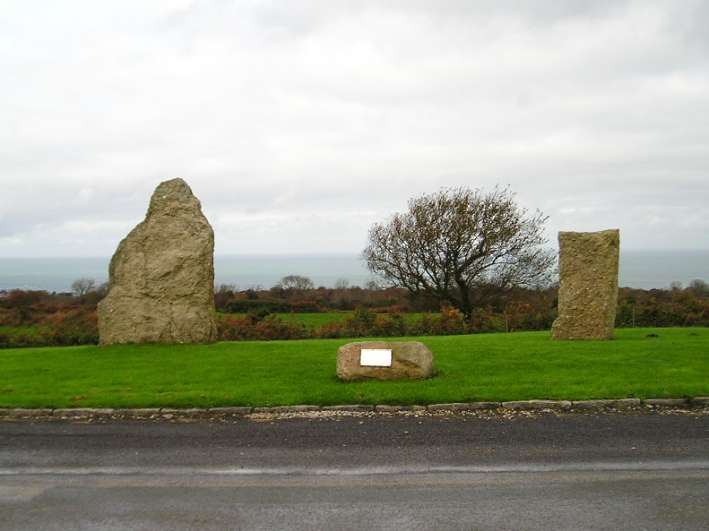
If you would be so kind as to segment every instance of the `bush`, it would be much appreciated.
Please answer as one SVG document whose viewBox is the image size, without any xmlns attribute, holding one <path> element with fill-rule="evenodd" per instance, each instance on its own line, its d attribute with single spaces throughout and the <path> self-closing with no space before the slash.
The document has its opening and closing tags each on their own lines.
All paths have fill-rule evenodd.
<svg viewBox="0 0 709 531">
<path fill-rule="evenodd" d="M 434 323 L 434 327 L 433 330 L 435 335 L 457 335 L 464 334 L 469 332 L 469 327 L 462 312 L 456 308 L 450 307 L 443 307 L 441 310 L 440 315 Z"/>
<path fill-rule="evenodd" d="M 95 312 L 89 312 L 80 308 L 62 312 L 57 312 L 45 319 L 45 327 L 41 335 L 48 345 L 70 345 L 93 344 L 98 343 L 98 338 L 97 317 Z"/>
<path fill-rule="evenodd" d="M 219 339 L 225 341 L 250 340 L 300 339 L 310 337 L 309 331 L 302 325 L 286 322 L 273 315 L 267 315 L 262 318 L 257 320 L 249 316 L 243 317 L 225 316 L 217 321 Z"/>
<path fill-rule="evenodd" d="M 323 309 L 316 301 L 310 300 L 298 300 L 290 301 L 271 299 L 237 299 L 231 301 L 224 306 L 225 311 L 229 313 L 249 313 L 253 311 L 266 311 L 269 313 L 312 312 L 319 312 Z"/>
</svg>

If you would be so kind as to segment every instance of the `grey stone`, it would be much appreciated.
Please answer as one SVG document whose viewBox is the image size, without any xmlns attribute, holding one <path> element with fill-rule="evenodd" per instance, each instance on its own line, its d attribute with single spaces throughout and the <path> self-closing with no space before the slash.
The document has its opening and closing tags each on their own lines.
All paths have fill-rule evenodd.
<svg viewBox="0 0 709 531">
<path fill-rule="evenodd" d="M 55 409 L 53 412 L 53 416 L 63 418 L 89 418 L 94 416 L 94 409 L 88 408 L 64 408 L 62 409 Z"/>
<path fill-rule="evenodd" d="M 432 404 L 427 406 L 428 411 L 460 411 L 468 409 L 468 403 L 441 403 L 437 404 Z"/>
<path fill-rule="evenodd" d="M 506 401 L 501 403 L 502 407 L 507 409 L 520 410 L 526 410 L 536 408 L 528 401 Z"/>
<path fill-rule="evenodd" d="M 55 409 L 53 414 L 55 417 L 72 418 L 103 418 L 110 417 L 114 415 L 115 410 L 111 408 L 67 408 L 63 409 Z"/>
<path fill-rule="evenodd" d="M 624 408 L 639 407 L 641 404 L 641 400 L 636 398 L 628 398 L 624 399 L 613 400 L 613 407 L 618 408 Z"/>
<path fill-rule="evenodd" d="M 53 410 L 49 408 L 12 408 L 8 409 L 0 410 L 0 417 L 15 419 L 16 418 L 36 418 L 51 417 L 53 414 Z"/>
<path fill-rule="evenodd" d="M 156 417 L 160 415 L 161 410 L 158 408 L 123 408 L 119 409 L 115 409 L 114 412 L 115 415 L 127 418 L 147 418 Z"/>
<path fill-rule="evenodd" d="M 377 405 L 374 407 L 374 411 L 380 413 L 393 413 L 406 410 L 403 406 L 393 405 Z"/>
<path fill-rule="evenodd" d="M 210 408 L 209 411 L 210 414 L 222 415 L 231 416 L 244 416 L 249 414 L 252 412 L 253 408 L 249 406 L 238 406 L 234 407 L 222 407 Z"/>
<path fill-rule="evenodd" d="M 374 406 L 368 405 L 354 404 L 356 405 L 339 405 L 323 406 L 321 409 L 324 411 L 335 411 L 358 412 L 370 412 L 374 410 Z"/>
<path fill-rule="evenodd" d="M 484 401 L 478 402 L 471 402 L 466 404 L 468 410 L 489 410 L 496 409 L 502 406 L 500 402 Z"/>
<path fill-rule="evenodd" d="M 651 406 L 668 407 L 684 407 L 689 404 L 689 400 L 684 398 L 675 399 L 665 398 L 652 398 L 643 400 L 643 404 Z"/>
<path fill-rule="evenodd" d="M 199 418 L 203 417 L 208 416 L 208 409 L 204 408 L 184 408 L 180 409 L 177 409 L 177 414 L 182 417 L 187 418 Z"/>
<path fill-rule="evenodd" d="M 628 398 L 624 399 L 601 399 L 577 401 L 572 402 L 572 407 L 578 409 L 589 409 L 610 408 L 623 409 L 621 408 L 637 407 L 641 405 L 641 400 L 636 398 Z"/>
<path fill-rule="evenodd" d="M 597 232 L 559 232 L 559 268 L 558 315 L 552 326 L 552 338 L 557 339 L 609 339 L 613 337 L 618 290 L 619 231 L 616 229 Z"/>
<path fill-rule="evenodd" d="M 97 307 L 99 338 L 102 345 L 121 343 L 193 343 L 214 341 L 217 337 L 214 305 L 213 230 L 201 210 L 200 203 L 183 179 L 173 179 L 160 184 L 153 193 L 145 220 L 135 227 L 119 245 L 110 263 L 108 293 Z"/>
<path fill-rule="evenodd" d="M 611 407 L 615 404 L 615 400 L 605 399 L 589 399 L 591 400 L 572 401 L 572 408 L 583 409 L 595 409 Z"/>
<path fill-rule="evenodd" d="M 502 402 L 502 407 L 507 409 L 520 410 L 556 409 L 570 409 L 573 404 L 569 401 L 545 400 L 528 400 L 526 401 L 514 401 Z"/>
<path fill-rule="evenodd" d="M 701 406 L 709 406 L 709 397 L 695 397 L 691 399 L 691 403 L 694 405 Z"/>
<path fill-rule="evenodd" d="M 572 405 L 571 401 L 563 400 L 529 400 L 530 404 L 535 408 L 540 409 L 559 409 L 566 410 L 571 409 Z"/>
<path fill-rule="evenodd" d="M 276 413 L 295 413 L 306 412 L 319 411 L 321 407 L 314 405 L 294 405 L 290 406 L 278 406 L 270 408 L 271 412 Z"/>
<path fill-rule="evenodd" d="M 349 343 L 340 347 L 337 354 L 337 376 L 343 380 L 377 379 L 382 380 L 405 379 L 423 379 L 431 376 L 433 369 L 433 353 L 421 342 L 396 342 L 372 341 Z M 361 349 L 392 349 L 392 363 L 390 367 L 361 366 L 360 361 Z"/>
</svg>

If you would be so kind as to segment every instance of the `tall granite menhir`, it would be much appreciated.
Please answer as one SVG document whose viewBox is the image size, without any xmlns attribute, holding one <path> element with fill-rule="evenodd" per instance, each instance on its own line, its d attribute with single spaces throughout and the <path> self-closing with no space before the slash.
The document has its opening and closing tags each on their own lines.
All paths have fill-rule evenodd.
<svg viewBox="0 0 709 531">
<path fill-rule="evenodd" d="M 145 220 L 136 226 L 120 243 L 110 263 L 108 295 L 97 306 L 100 344 L 133 343 L 195 343 L 216 341 L 216 326 L 214 316 L 214 280 L 213 259 L 214 237 L 212 228 L 202 212 L 200 203 L 182 178 L 162 182 L 153 193 Z"/>
<path fill-rule="evenodd" d="M 619 231 L 616 229 L 597 232 L 559 232 L 559 254 L 560 282 L 558 296 L 558 316 L 552 327 L 552 338 L 557 339 L 609 339 L 613 337 L 618 291 Z"/>
</svg>

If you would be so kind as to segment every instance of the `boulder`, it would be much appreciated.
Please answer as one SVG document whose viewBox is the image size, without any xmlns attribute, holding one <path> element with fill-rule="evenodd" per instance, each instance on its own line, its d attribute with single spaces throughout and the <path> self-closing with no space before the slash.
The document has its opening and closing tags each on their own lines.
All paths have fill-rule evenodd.
<svg viewBox="0 0 709 531">
<path fill-rule="evenodd" d="M 558 316 L 552 327 L 552 338 L 557 339 L 611 339 L 613 335 L 618 292 L 619 242 L 619 231 L 616 229 L 597 232 L 559 232 L 559 263 L 560 281 L 558 295 Z"/>
<path fill-rule="evenodd" d="M 145 220 L 136 226 L 120 243 L 110 263 L 108 293 L 98 306 L 98 323 L 100 343 L 104 345 L 120 343 L 197 343 L 215 341 L 217 336 L 215 320 L 213 255 L 214 239 L 213 230 L 202 212 L 200 203 L 184 180 L 174 179 L 161 183 L 153 193 Z"/>
<path fill-rule="evenodd" d="M 349 343 L 340 347 L 337 353 L 337 377 L 343 380 L 377 379 L 382 380 L 407 379 L 423 379 L 431 376 L 433 369 L 433 353 L 421 342 L 396 342 L 374 341 L 372 342 L 359 342 Z M 390 365 L 363 365 L 362 362 L 371 364 L 372 360 L 367 357 L 372 355 L 371 351 L 375 351 L 373 355 L 390 360 Z M 390 358 L 386 351 L 391 351 Z M 362 350 L 366 351 L 363 358 Z"/>
</svg>

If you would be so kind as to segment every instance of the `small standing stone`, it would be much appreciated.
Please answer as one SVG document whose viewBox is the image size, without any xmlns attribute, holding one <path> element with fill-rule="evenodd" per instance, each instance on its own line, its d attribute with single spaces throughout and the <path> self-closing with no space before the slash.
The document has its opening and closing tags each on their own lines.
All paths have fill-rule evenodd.
<svg viewBox="0 0 709 531">
<path fill-rule="evenodd" d="M 613 339 L 618 291 L 619 231 L 616 229 L 597 232 L 559 232 L 559 256 L 560 282 L 558 296 L 558 316 L 552 327 L 552 338 L 557 339 Z"/>
<path fill-rule="evenodd" d="M 184 180 L 175 178 L 160 184 L 153 193 L 145 220 L 135 227 L 119 245 L 110 263 L 108 293 L 98 306 L 99 342 L 103 345 L 121 343 L 194 343 L 216 341 L 213 256 L 214 240 L 213 230 L 202 212 L 200 203 Z"/>
<path fill-rule="evenodd" d="M 337 358 L 337 376 L 343 380 L 377 379 L 382 380 L 407 379 L 422 379 L 430 377 L 433 371 L 433 354 L 422 342 L 394 342 L 374 341 L 372 342 L 357 342 L 346 344 L 338 349 Z M 391 351 L 390 364 L 375 366 L 366 364 L 366 359 L 362 357 L 362 350 Z M 365 364 L 361 364 L 364 359 Z"/>
</svg>

